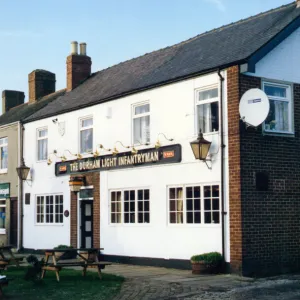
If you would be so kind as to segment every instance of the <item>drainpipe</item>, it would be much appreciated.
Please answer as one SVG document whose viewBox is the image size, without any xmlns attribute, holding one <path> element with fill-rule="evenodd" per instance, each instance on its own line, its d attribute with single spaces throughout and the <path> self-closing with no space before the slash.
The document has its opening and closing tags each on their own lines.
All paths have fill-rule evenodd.
<svg viewBox="0 0 300 300">
<path fill-rule="evenodd" d="M 19 212 L 18 210 L 19 216 L 19 223 L 18 225 L 19 229 L 18 238 L 19 236 L 18 244 L 18 248 L 19 250 L 23 248 L 23 216 L 24 218 L 23 211 L 23 182 L 19 177 L 19 200 L 18 198 L 19 204 Z M 22 123 L 20 121 L 19 125 L 19 129 L 20 131 L 19 135 L 20 155 L 20 160 L 19 165 L 20 167 L 22 160 L 23 162 L 23 143 L 24 127 Z"/>
<path fill-rule="evenodd" d="M 224 138 L 223 111 L 223 86 L 224 78 L 221 74 L 221 70 L 219 68 L 218 73 L 218 75 L 220 79 L 220 121 L 221 125 L 220 130 L 220 134 L 221 154 L 221 209 L 222 229 L 222 254 L 224 258 L 224 263 L 225 261 L 225 229 L 224 218 L 227 213 L 226 211 L 225 213 L 224 192 L 224 151 L 225 147 L 224 142 Z"/>
</svg>

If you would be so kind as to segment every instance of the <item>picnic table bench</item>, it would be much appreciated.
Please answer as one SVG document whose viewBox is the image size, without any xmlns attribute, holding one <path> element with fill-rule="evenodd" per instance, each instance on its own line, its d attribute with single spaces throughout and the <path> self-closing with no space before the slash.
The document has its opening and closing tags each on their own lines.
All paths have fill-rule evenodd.
<svg viewBox="0 0 300 300">
<path fill-rule="evenodd" d="M 44 250 L 45 252 L 45 258 L 44 265 L 42 268 L 42 274 L 41 278 L 43 279 L 47 271 L 55 271 L 57 280 L 58 281 L 60 280 L 59 273 L 63 267 L 73 267 L 77 266 L 83 268 L 83 276 L 86 276 L 86 270 L 89 268 L 97 268 L 98 274 L 100 279 L 102 279 L 101 270 L 105 268 L 106 265 L 111 265 L 110 262 L 99 261 L 98 254 L 99 250 L 103 250 L 103 248 L 89 248 L 85 249 L 79 248 L 73 248 L 68 249 L 48 249 Z M 61 259 L 61 256 L 57 257 L 56 254 L 59 253 L 72 253 L 76 253 L 77 259 Z M 51 258 L 52 262 L 49 262 L 49 258 Z"/>
<path fill-rule="evenodd" d="M 0 246 L 0 270 L 6 269 L 8 264 L 14 264 L 19 267 L 20 266 L 20 262 L 22 262 L 24 258 L 24 256 L 14 255 L 13 251 L 12 253 L 13 246 L 8 245 L 6 246 Z"/>
</svg>

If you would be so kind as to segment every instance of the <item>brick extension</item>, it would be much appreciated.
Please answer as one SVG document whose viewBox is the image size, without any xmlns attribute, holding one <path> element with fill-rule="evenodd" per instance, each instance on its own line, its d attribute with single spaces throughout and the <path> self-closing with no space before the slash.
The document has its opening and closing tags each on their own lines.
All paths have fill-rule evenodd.
<svg viewBox="0 0 300 300">
<path fill-rule="evenodd" d="M 99 172 L 93 172 L 91 173 L 81 174 L 86 177 L 86 182 L 87 186 L 93 185 L 94 187 L 93 213 L 93 247 L 100 247 L 100 176 Z M 77 198 L 77 194 L 73 192 L 70 192 L 70 197 L 71 201 L 70 206 L 70 221 L 71 225 L 70 240 L 70 244 L 74 247 L 78 247 L 77 243 L 78 235 L 77 236 L 78 231 L 77 206 L 78 201 Z"/>
<path fill-rule="evenodd" d="M 247 276 L 262 275 L 269 275 L 299 270 L 300 266 L 300 253 L 299 249 L 300 233 L 300 162 L 299 158 L 300 140 L 300 84 L 294 84 L 294 120 L 295 136 L 279 136 L 263 135 L 261 126 L 254 128 L 241 126 L 241 150 L 240 154 L 241 168 L 241 186 L 243 237 L 243 274 Z M 240 75 L 240 95 L 252 88 L 261 88 L 261 78 Z M 255 183 L 255 172 L 266 171 L 269 175 L 269 191 L 257 191 Z"/>
</svg>

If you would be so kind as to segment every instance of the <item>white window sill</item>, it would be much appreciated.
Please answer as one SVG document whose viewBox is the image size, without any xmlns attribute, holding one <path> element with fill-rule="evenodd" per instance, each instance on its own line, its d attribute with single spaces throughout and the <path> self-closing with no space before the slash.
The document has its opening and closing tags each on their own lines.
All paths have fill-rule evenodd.
<svg viewBox="0 0 300 300">
<path fill-rule="evenodd" d="M 7 174 L 8 173 L 8 169 L 0 169 L 0 174 Z"/>
<path fill-rule="evenodd" d="M 38 160 L 35 162 L 40 163 L 44 163 L 48 161 L 46 160 Z"/>
<path fill-rule="evenodd" d="M 51 226 L 60 227 L 64 226 L 64 223 L 36 223 L 33 225 L 40 227 L 46 226 L 47 227 Z"/>
</svg>

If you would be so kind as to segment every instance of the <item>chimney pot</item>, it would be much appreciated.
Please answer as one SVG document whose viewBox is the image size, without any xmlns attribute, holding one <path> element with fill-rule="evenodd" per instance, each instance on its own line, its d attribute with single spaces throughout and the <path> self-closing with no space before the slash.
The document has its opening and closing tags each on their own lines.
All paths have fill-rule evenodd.
<svg viewBox="0 0 300 300">
<path fill-rule="evenodd" d="M 82 55 L 86 56 L 86 43 L 80 43 L 80 55 Z"/>
<path fill-rule="evenodd" d="M 91 75 L 91 68 L 92 62 L 90 57 L 86 55 L 86 43 L 81 43 L 80 46 L 80 55 L 76 55 L 70 54 L 67 58 L 66 62 L 67 72 L 67 91 L 71 91 L 77 87 Z M 72 46 L 73 44 L 75 42 L 72 42 Z M 77 46 L 77 41 L 76 44 Z"/>
<path fill-rule="evenodd" d="M 77 41 L 73 41 L 72 43 L 71 41 L 71 55 L 78 55 L 78 43 Z"/>
</svg>

